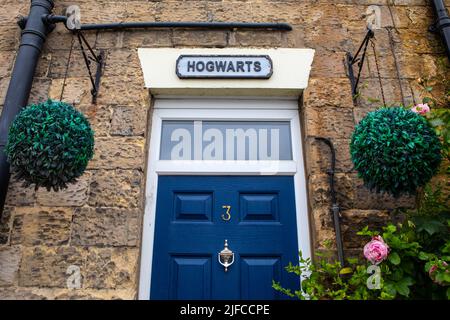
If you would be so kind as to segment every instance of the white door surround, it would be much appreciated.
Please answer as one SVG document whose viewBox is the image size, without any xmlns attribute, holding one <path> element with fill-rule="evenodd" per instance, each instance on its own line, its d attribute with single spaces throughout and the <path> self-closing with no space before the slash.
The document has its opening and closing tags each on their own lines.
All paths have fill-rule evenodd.
<svg viewBox="0 0 450 320">
<path fill-rule="evenodd" d="M 294 176 L 298 241 L 298 245 L 304 257 L 311 257 L 311 247 L 305 172 L 298 106 L 298 99 L 308 84 L 314 53 L 314 49 L 303 49 L 281 48 L 274 49 L 228 48 L 223 49 L 183 48 L 145 48 L 137 50 L 144 75 L 145 85 L 156 98 L 152 117 L 146 182 L 145 205 L 141 253 L 139 289 L 139 299 L 149 299 L 150 295 L 158 175 L 258 175 L 265 174 Z M 291 130 L 292 161 L 205 161 L 201 160 L 187 161 L 159 161 L 162 123 L 163 120 L 272 121 L 289 121 Z M 176 73 L 176 61 L 181 55 L 268 55 L 273 63 L 273 73 L 269 79 L 180 79 Z"/>
<path fill-rule="evenodd" d="M 144 221 L 141 254 L 140 279 L 139 286 L 139 299 L 149 299 L 150 294 L 152 262 L 158 176 L 165 175 L 289 175 L 294 177 L 297 222 L 298 244 L 299 248 L 305 257 L 310 257 L 311 251 L 306 185 L 298 107 L 298 102 L 294 100 L 246 100 L 224 99 L 215 100 L 201 99 L 157 99 L 154 106 L 147 172 Z M 162 122 L 165 120 L 218 120 L 241 121 L 290 121 L 291 130 L 293 161 L 215 161 L 209 160 L 177 161 L 159 160 Z M 247 104 L 251 108 L 246 108 Z"/>
</svg>

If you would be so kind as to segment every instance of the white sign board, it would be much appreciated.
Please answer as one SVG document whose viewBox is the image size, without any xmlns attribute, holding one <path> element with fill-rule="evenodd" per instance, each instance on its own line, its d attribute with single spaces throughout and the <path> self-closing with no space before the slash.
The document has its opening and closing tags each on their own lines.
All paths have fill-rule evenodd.
<svg viewBox="0 0 450 320">
<path fill-rule="evenodd" d="M 272 76 L 273 70 L 273 66 L 271 58 L 267 55 L 182 55 L 177 59 L 176 66 L 176 74 L 181 79 L 199 78 L 236 79 L 268 79 Z"/>
</svg>

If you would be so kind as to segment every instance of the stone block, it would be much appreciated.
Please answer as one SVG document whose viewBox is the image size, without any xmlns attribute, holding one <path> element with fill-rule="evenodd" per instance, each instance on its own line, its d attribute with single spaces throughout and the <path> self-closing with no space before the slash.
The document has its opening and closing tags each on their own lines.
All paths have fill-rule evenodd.
<svg viewBox="0 0 450 320">
<path fill-rule="evenodd" d="M 139 210 L 135 209 L 98 208 L 80 208 L 75 211 L 72 228 L 71 244 L 78 246 L 96 246 L 105 247 L 112 246 L 116 247 L 121 246 L 128 246 L 132 247 L 137 246 L 140 238 L 141 225 L 140 220 L 141 215 Z"/>
<path fill-rule="evenodd" d="M 437 76 L 441 67 L 438 64 L 438 56 L 434 55 L 426 54 L 418 54 L 406 53 L 401 55 L 398 55 L 398 59 L 401 72 L 401 77 L 404 78 L 415 79 L 426 76 L 426 77 L 431 78 Z"/>
<path fill-rule="evenodd" d="M 56 100 L 61 100 L 61 93 L 63 92 L 62 101 L 75 105 L 82 104 L 90 104 L 92 99 L 91 92 L 92 87 L 89 78 L 67 78 L 65 84 L 64 92 L 63 90 L 64 79 L 52 79 L 49 95 L 50 98 Z"/>
<path fill-rule="evenodd" d="M 59 290 L 52 295 L 52 299 L 59 300 L 135 300 L 137 297 L 137 290 L 134 288 L 128 288 L 126 289 L 117 289 L 97 290 L 93 289 L 71 290 Z"/>
<path fill-rule="evenodd" d="M 306 147 L 307 161 L 308 173 L 326 173 L 331 167 L 331 154 L 330 149 L 324 142 L 317 140 L 310 136 L 307 140 Z M 332 142 L 336 152 L 336 172 L 351 172 L 353 169 L 353 164 L 351 160 L 350 149 L 350 140 L 346 139 L 333 139 Z"/>
<path fill-rule="evenodd" d="M 353 108 L 353 103 L 350 83 L 348 79 L 334 79 L 336 78 L 324 79 L 312 78 L 309 82 L 308 88 L 305 90 L 303 98 L 305 108 L 309 108 L 313 107 L 320 108 L 332 107 Z"/>
<path fill-rule="evenodd" d="M 9 77 L 5 77 L 0 79 L 0 101 L 3 103 L 5 99 L 9 84 L 10 80 L 10 78 Z"/>
<path fill-rule="evenodd" d="M 370 230 L 382 232 L 382 228 L 389 222 L 389 213 L 385 211 L 375 210 L 346 210 L 342 212 L 341 232 L 345 248 L 348 249 L 356 248 L 362 250 L 364 246 L 370 239 L 370 238 L 357 235 L 357 232 L 361 231 L 364 227 L 368 226 Z"/>
<path fill-rule="evenodd" d="M 98 97 L 97 99 L 99 104 L 110 105 L 125 105 L 148 106 L 150 101 L 150 98 L 148 90 L 144 88 L 144 84 L 141 78 L 137 78 L 127 75 L 119 75 L 121 76 L 109 77 L 103 77 L 101 83 Z"/>
<path fill-rule="evenodd" d="M 208 20 L 213 21 L 217 21 L 224 22 L 228 21 L 251 22 L 255 22 L 254 18 L 252 14 L 253 10 L 253 3 L 244 1 L 235 2 L 233 1 L 205 1 L 206 7 Z"/>
<path fill-rule="evenodd" d="M 102 168 L 105 169 L 114 169 L 118 168 L 123 169 L 143 169 L 145 157 L 144 151 L 145 143 L 145 139 L 141 138 L 124 138 L 116 137 L 112 138 L 108 137 L 106 138 L 100 137 L 96 139 L 95 146 L 95 152 L 94 157 L 88 165 L 89 168 L 98 169 Z"/>
<path fill-rule="evenodd" d="M 136 287 L 138 264 L 139 250 L 135 248 L 119 248 L 109 249 L 89 248 L 89 249 L 86 259 L 86 266 L 83 272 L 84 283 L 82 288 L 103 289 L 122 289 Z"/>
<path fill-rule="evenodd" d="M 345 52 L 331 52 L 324 50 L 318 49 L 315 54 L 312 66 L 311 73 L 311 79 L 318 78 L 317 81 L 322 81 L 325 83 L 332 78 L 342 78 L 337 81 L 343 81 L 343 79 L 347 78 L 345 65 L 344 61 L 346 54 Z M 351 85 L 347 79 L 348 84 L 346 89 L 342 88 L 343 90 L 342 94 L 346 93 L 351 96 Z M 328 79 L 325 82 L 324 79 Z"/>
<path fill-rule="evenodd" d="M 395 27 L 400 29 L 402 28 L 415 30 L 421 32 L 426 33 L 431 21 L 435 20 L 433 10 L 431 5 L 425 6 L 415 6 L 409 5 L 407 6 L 396 6 L 391 8 Z"/>
<path fill-rule="evenodd" d="M 66 273 L 71 265 L 80 267 L 82 279 L 81 282 L 82 287 L 84 283 L 83 275 L 86 256 L 86 249 L 74 247 L 68 247 L 64 246 L 58 247 L 49 247 L 40 246 L 36 247 L 28 247 L 23 249 L 23 257 L 20 265 L 19 274 L 19 286 L 24 287 L 32 287 L 67 288 L 67 282 L 71 274 Z"/>
<path fill-rule="evenodd" d="M 155 17 L 155 21 L 185 21 L 189 22 L 194 21 L 201 22 L 208 21 L 207 6 L 206 1 L 163 1 L 158 4 L 158 8 Z"/>
<path fill-rule="evenodd" d="M 15 51 L 0 51 L 0 78 L 7 77 L 9 77 L 14 61 L 16 53 Z"/>
<path fill-rule="evenodd" d="M 91 176 L 91 172 L 86 172 L 84 175 L 77 179 L 78 181 L 75 183 L 69 184 L 67 189 L 62 190 L 58 192 L 52 191 L 47 191 L 46 188 L 40 188 L 37 192 L 37 202 L 39 205 L 52 207 L 57 206 L 71 207 L 74 206 L 82 206 L 86 204 L 88 199 L 89 191 L 89 187 Z"/>
<path fill-rule="evenodd" d="M 147 115 L 148 111 L 147 107 L 131 106 L 113 106 L 113 112 L 111 124 L 111 135 L 128 136 L 145 136 L 147 124 Z"/>
<path fill-rule="evenodd" d="M 29 100 L 29 104 L 45 102 L 49 97 L 49 92 L 52 81 L 50 79 L 46 78 L 34 78 L 32 87 Z"/>
<path fill-rule="evenodd" d="M 26 246 L 44 245 L 51 246 L 61 246 L 69 243 L 72 217 L 72 209 L 64 208 L 25 207 L 16 207 L 14 214 L 10 241 L 12 245 L 19 244 Z"/>
<path fill-rule="evenodd" d="M 340 25 L 316 24 L 318 25 L 308 25 L 304 27 L 305 35 L 305 45 L 309 48 L 311 48 L 323 50 L 327 50 L 331 52 L 344 52 L 348 50 L 352 45 L 352 41 L 348 30 Z"/>
<path fill-rule="evenodd" d="M 263 31 L 236 31 L 230 35 L 229 46 L 246 47 L 282 47 L 284 43 L 283 31 L 273 31 L 269 32 Z"/>
<path fill-rule="evenodd" d="M 95 134 L 95 138 L 100 137 L 108 136 L 111 126 L 112 116 L 113 110 L 110 106 L 98 104 L 84 104 L 82 105 L 77 105 L 76 108 L 86 116 L 89 121 L 92 128 Z"/>
<path fill-rule="evenodd" d="M 89 205 L 96 207 L 101 206 L 109 207 L 132 208 L 141 207 L 143 188 L 143 174 L 138 170 L 94 170 L 90 190 Z"/>
<path fill-rule="evenodd" d="M 11 226 L 11 219 L 13 209 L 14 211 L 13 207 L 12 207 L 5 205 L 3 209 L 3 211 L 0 218 L 0 245 L 5 245 L 9 243 L 9 237 Z"/>
<path fill-rule="evenodd" d="M 227 32 L 220 30 L 210 30 L 206 31 L 202 30 L 183 30 L 175 29 L 173 32 L 173 36 L 172 40 L 174 46 L 193 47 L 201 46 L 204 47 L 219 47 L 221 48 L 227 46 Z"/>
<path fill-rule="evenodd" d="M 126 48 L 128 49 L 119 49 L 109 50 L 107 54 L 104 73 L 104 76 L 111 77 L 123 75 L 130 76 L 143 80 L 142 70 L 138 56 L 137 50 L 133 50 Z"/>
<path fill-rule="evenodd" d="M 126 32 L 123 36 L 121 41 L 116 41 L 114 42 L 121 45 L 125 48 L 134 48 L 157 47 L 172 47 L 172 31 L 164 29 L 151 29 L 147 30 L 131 30 Z M 106 46 L 107 43 L 115 43 L 110 41 L 106 42 L 104 38 L 108 37 L 110 35 L 105 35 L 99 34 L 98 41 L 98 46 Z"/>
<path fill-rule="evenodd" d="M 443 47 L 442 42 L 439 35 L 431 33 L 421 33 L 415 32 L 410 29 L 398 29 L 398 37 L 401 44 L 402 53 L 409 53 L 408 52 L 420 54 L 442 54 L 445 52 L 445 48 Z"/>
<path fill-rule="evenodd" d="M 13 174 L 10 180 L 7 193 L 6 204 L 12 206 L 22 206 L 33 205 L 35 202 L 35 186 L 33 185 L 25 188 L 23 185 L 23 181 L 18 181 Z"/>
<path fill-rule="evenodd" d="M 20 34 L 20 28 L 17 27 L 16 23 L 3 23 L 5 22 L 0 20 L 1 21 L 0 28 L 0 50 L 3 51 L 3 50 L 8 51 L 14 51 L 18 48 L 19 44 Z M 9 13 L 10 15 L 9 11 L 5 11 Z"/>
<path fill-rule="evenodd" d="M 65 50 L 53 50 L 52 53 L 51 63 L 49 69 L 49 74 L 52 79 L 63 78 L 65 77 L 67 71 L 67 77 L 72 78 L 79 78 L 89 76 L 84 59 L 81 51 L 74 49 L 71 53 L 68 46 Z M 91 70 L 95 76 L 96 65 L 93 61 L 91 64 Z M 86 54 L 91 54 L 86 51 Z M 70 46 L 70 43 L 67 45 Z"/>
<path fill-rule="evenodd" d="M 383 93 L 385 98 L 387 106 L 398 106 L 403 105 L 402 89 L 406 105 L 411 104 L 418 98 L 416 93 L 415 93 L 408 80 L 388 79 L 381 79 L 381 84 L 378 78 L 373 78 L 371 79 L 363 79 L 359 87 L 359 95 L 357 99 L 357 107 L 355 107 L 355 112 L 360 108 L 367 108 L 374 110 L 383 105 Z M 355 122 L 358 124 L 362 117 L 355 117 Z"/>
<path fill-rule="evenodd" d="M 0 247 L 0 287 L 4 286 L 8 286 L 15 285 L 17 281 L 17 277 L 21 258 L 21 252 L 20 247 L 16 246 L 10 247 Z"/>
<path fill-rule="evenodd" d="M 159 7 L 158 3 L 154 2 L 138 1 L 128 1 L 125 3 L 125 12 L 127 21 L 140 22 L 151 22 L 155 20 Z"/>
<path fill-rule="evenodd" d="M 312 208 L 323 207 L 327 207 L 331 208 L 332 202 L 331 197 L 329 176 L 326 174 L 313 174 L 308 178 L 309 198 L 309 202 Z M 353 204 L 356 192 L 352 175 L 340 173 L 335 175 L 335 189 L 337 202 L 341 209 L 348 209 L 353 208 Z"/>
<path fill-rule="evenodd" d="M 36 292 L 36 289 L 25 288 L 15 287 L 0 287 L 0 299 L 3 300 L 45 300 L 48 298 L 44 295 Z"/>
<path fill-rule="evenodd" d="M 336 139 L 350 139 L 354 129 L 354 121 L 352 108 L 330 107 L 304 107 L 304 119 L 308 135 L 315 136 L 319 136 Z"/>
<path fill-rule="evenodd" d="M 97 34 L 97 36 L 95 42 L 95 48 L 98 49 L 102 49 L 121 48 L 123 47 L 123 43 L 125 31 L 109 30 L 105 30 Z M 131 33 L 133 31 L 127 31 L 127 33 Z"/>
</svg>

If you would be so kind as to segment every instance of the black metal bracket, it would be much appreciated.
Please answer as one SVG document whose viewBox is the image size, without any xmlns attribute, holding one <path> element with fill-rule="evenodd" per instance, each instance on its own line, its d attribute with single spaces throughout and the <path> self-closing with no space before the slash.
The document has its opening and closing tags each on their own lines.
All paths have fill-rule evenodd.
<svg viewBox="0 0 450 320">
<path fill-rule="evenodd" d="M 80 45 L 80 49 L 82 53 L 86 66 L 90 79 L 92 87 L 91 91 L 92 99 L 92 103 L 96 104 L 99 91 L 100 87 L 101 77 L 103 72 L 105 57 L 104 51 L 100 50 L 99 54 L 96 54 L 93 49 L 89 44 L 80 30 L 75 30 L 74 32 L 78 39 Z M 95 78 L 93 75 L 91 69 L 91 65 L 93 61 L 96 65 Z M 88 52 L 90 53 L 90 57 L 86 52 L 83 43 L 87 46 Z"/>
<path fill-rule="evenodd" d="M 351 83 L 352 93 L 353 99 L 355 100 L 357 96 L 358 92 L 358 87 L 363 66 L 365 61 L 368 45 L 370 41 L 374 36 L 374 32 L 369 28 L 365 37 L 354 57 L 351 53 L 347 52 L 346 57 L 346 63 L 348 71 L 348 75 Z M 355 79 L 355 75 L 353 67 L 356 63 L 359 67 L 357 76 Z"/>
</svg>

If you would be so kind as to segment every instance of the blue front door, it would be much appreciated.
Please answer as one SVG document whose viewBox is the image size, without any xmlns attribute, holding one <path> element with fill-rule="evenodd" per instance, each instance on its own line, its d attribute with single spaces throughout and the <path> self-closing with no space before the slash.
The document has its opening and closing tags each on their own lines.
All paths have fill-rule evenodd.
<svg viewBox="0 0 450 320">
<path fill-rule="evenodd" d="M 299 278 L 287 273 L 283 268 L 291 262 L 296 263 L 298 259 L 296 217 L 293 176 L 160 176 L 158 184 L 155 235 L 151 286 L 151 299 L 209 299 L 233 300 L 242 299 L 279 299 L 284 297 L 272 289 L 272 280 L 279 281 L 286 287 L 299 289 Z M 218 254 L 224 247 L 225 239 L 234 254 L 234 262 L 227 270 L 219 263 Z"/>
</svg>

